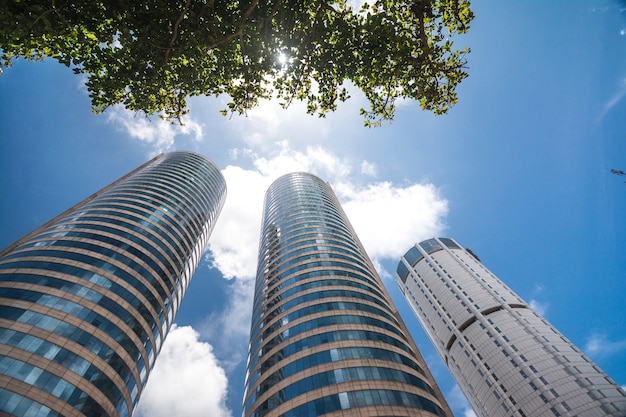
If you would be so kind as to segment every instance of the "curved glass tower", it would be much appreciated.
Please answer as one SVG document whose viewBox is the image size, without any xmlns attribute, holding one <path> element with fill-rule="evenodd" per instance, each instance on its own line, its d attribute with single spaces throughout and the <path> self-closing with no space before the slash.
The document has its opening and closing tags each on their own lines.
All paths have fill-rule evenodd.
<svg viewBox="0 0 626 417">
<path fill-rule="evenodd" d="M 199 260 L 225 199 L 226 191 L 225 181 L 219 169 L 203 156 L 189 152 L 162 154 L 53 219 L 0 253 L 0 416 L 130 416 Z"/>
<path fill-rule="evenodd" d="M 547 416 L 568 416 L 589 417 L 626 415 L 626 393 L 585 355 L 493 274 L 483 266 L 475 255 L 452 239 L 437 238 L 424 241 L 410 248 L 398 264 L 397 277 L 401 289 L 425 330 L 478 416 L 483 417 L 503 416 L 520 417 Z"/>
<path fill-rule="evenodd" d="M 451 412 L 334 194 L 329 185 L 317 177 L 306 173 L 293 173 L 277 179 L 266 193 L 260 245 L 242 417 L 281 416 L 452 416 Z"/>
</svg>

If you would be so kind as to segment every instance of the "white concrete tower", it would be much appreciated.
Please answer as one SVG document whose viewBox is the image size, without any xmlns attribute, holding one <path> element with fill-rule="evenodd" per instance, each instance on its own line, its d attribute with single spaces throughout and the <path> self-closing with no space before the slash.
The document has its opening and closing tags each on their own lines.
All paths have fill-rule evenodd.
<svg viewBox="0 0 626 417">
<path fill-rule="evenodd" d="M 513 416 L 518 417 L 559 416 L 597 417 L 602 416 L 626 416 L 626 393 L 584 354 L 484 266 L 472 252 L 463 248 L 455 240 L 444 238 L 433 238 L 415 245 L 402 257 L 397 270 L 398 284 L 419 320 L 478 416 L 483 417 Z"/>
</svg>

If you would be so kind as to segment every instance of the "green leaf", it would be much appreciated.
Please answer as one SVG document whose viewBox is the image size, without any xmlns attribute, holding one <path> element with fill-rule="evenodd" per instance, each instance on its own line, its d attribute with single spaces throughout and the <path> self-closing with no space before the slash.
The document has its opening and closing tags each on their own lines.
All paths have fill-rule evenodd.
<svg viewBox="0 0 626 417">
<path fill-rule="evenodd" d="M 361 111 L 366 126 L 377 126 L 393 119 L 398 98 L 418 101 L 423 109 L 442 115 L 457 101 L 456 86 L 468 75 L 465 71 L 468 49 L 455 49 L 451 38 L 468 30 L 473 16 L 467 0 L 425 0 L 419 1 L 379 0 L 373 4 L 365 3 L 360 10 L 352 10 L 344 1 L 275 1 L 241 2 L 232 0 L 209 2 L 159 0 L 123 2 L 84 0 L 51 3 L 47 0 L 34 0 L 27 2 L 7 1 L 0 8 L 0 45 L 2 65 L 8 66 L 16 55 L 38 60 L 48 56 L 88 76 L 87 85 L 95 112 L 102 112 L 111 105 L 121 104 L 134 111 L 157 113 L 176 124 L 187 111 L 186 96 L 229 94 L 231 101 L 222 112 L 244 114 L 265 98 L 278 97 L 285 108 L 295 100 L 305 101 L 307 112 L 324 117 L 350 96 L 344 86 L 350 83 L 361 90 L 369 102 L 369 108 Z M 285 65 L 277 61 L 281 53 L 289 57 Z"/>
</svg>

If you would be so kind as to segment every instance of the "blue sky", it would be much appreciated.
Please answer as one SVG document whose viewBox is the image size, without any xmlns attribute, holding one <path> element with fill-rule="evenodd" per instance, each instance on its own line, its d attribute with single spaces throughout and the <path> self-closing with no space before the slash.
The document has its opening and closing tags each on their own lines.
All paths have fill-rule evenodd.
<svg viewBox="0 0 626 417">
<path fill-rule="evenodd" d="M 626 9 L 613 0 L 582 1 L 474 2 L 475 17 L 469 33 L 456 39 L 457 46 L 470 46 L 469 76 L 458 89 L 459 103 L 444 117 L 422 112 L 415 103 L 402 103 L 392 124 L 375 129 L 364 129 L 357 110 L 365 103 L 359 94 L 324 120 L 306 116 L 300 104 L 284 112 L 275 103 L 265 103 L 246 117 L 223 118 L 217 111 L 225 106 L 226 98 L 193 98 L 185 129 L 115 108 L 93 116 L 82 79 L 52 60 L 41 63 L 20 62 L 0 75 L 0 248 L 5 246 L 163 150 L 188 149 L 202 153 L 222 168 L 229 187 L 227 202 L 210 241 L 210 251 L 200 264 L 136 415 L 240 416 L 252 287 L 264 190 L 279 175 L 299 169 L 313 172 L 330 181 L 457 416 L 469 413 L 457 388 L 396 287 L 393 276 L 399 256 L 415 242 L 435 236 L 451 236 L 480 256 L 482 262 L 523 298 L 537 307 L 555 327 L 593 358 L 619 385 L 626 385 L 626 189 L 625 178 L 610 174 L 610 168 L 626 170 Z"/>
</svg>

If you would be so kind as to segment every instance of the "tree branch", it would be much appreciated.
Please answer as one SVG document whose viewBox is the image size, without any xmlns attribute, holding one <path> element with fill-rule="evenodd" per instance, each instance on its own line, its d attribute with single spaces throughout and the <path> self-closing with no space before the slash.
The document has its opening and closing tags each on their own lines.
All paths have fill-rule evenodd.
<svg viewBox="0 0 626 417">
<path fill-rule="evenodd" d="M 209 51 L 214 48 L 220 45 L 228 42 L 236 38 L 241 36 L 243 34 L 243 30 L 245 26 L 245 21 L 249 18 L 257 4 L 258 4 L 258 0 L 253 0 L 253 1 L 244 13 L 240 21 L 239 29 L 233 33 L 217 41 L 205 48 L 205 50 Z"/>
<path fill-rule="evenodd" d="M 418 17 L 419 24 L 420 36 L 423 46 L 425 50 L 425 58 L 431 71 L 432 71 L 432 75 L 437 85 L 437 89 L 439 86 L 439 80 L 437 76 L 437 68 L 434 67 L 432 60 L 432 51 L 428 43 L 428 39 L 425 30 L 424 20 L 424 16 L 422 15 Z"/>
<path fill-rule="evenodd" d="M 341 12 L 337 10 L 329 4 L 325 2 L 324 2 L 319 6 L 329 11 L 335 15 L 343 20 L 345 16 L 349 13 L 345 9 Z"/>
<path fill-rule="evenodd" d="M 170 53 L 173 48 L 173 46 L 176 41 L 178 34 L 178 30 L 180 25 L 186 14 L 191 3 L 191 0 L 187 0 L 185 5 L 180 15 L 174 25 L 173 30 L 173 35 L 171 39 L 168 47 L 165 53 L 165 62 L 167 62 L 169 58 Z"/>
<path fill-rule="evenodd" d="M 244 23 L 250 16 L 258 3 L 258 0 L 253 0 L 250 5 L 246 10 L 243 15 L 241 21 L 241 27 L 242 27 Z"/>
</svg>

